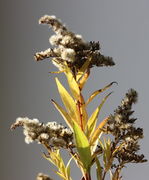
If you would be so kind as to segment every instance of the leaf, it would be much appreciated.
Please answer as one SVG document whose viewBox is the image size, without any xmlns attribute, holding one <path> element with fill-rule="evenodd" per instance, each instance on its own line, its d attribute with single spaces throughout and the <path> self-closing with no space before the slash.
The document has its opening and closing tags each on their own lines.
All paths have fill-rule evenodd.
<svg viewBox="0 0 149 180">
<path fill-rule="evenodd" d="M 102 89 L 96 90 L 98 91 L 93 92 L 86 102 L 86 106 L 99 94 L 111 87 L 114 83 L 118 83 L 116 82 L 112 82 L 106 86 Z"/>
<path fill-rule="evenodd" d="M 64 72 L 64 70 L 60 71 L 52 71 L 48 73 L 55 74 L 59 74 Z"/>
<path fill-rule="evenodd" d="M 54 172 L 62 178 L 62 179 L 67 180 L 68 180 L 63 174 L 57 171 Z"/>
<path fill-rule="evenodd" d="M 98 138 L 102 132 L 102 129 L 109 119 L 109 117 L 108 117 L 104 119 L 99 125 L 94 132 L 90 140 L 90 145 L 94 145 L 93 144 Z"/>
<path fill-rule="evenodd" d="M 102 145 L 103 153 L 103 160 L 106 173 L 107 172 L 107 170 L 108 172 L 111 167 L 113 161 L 113 157 L 110 155 L 112 155 L 111 152 L 112 154 L 111 146 L 111 142 L 110 138 L 106 139 L 104 137 L 104 144 Z"/>
<path fill-rule="evenodd" d="M 76 144 L 77 149 L 80 156 L 80 158 L 83 164 L 85 170 L 88 171 L 90 167 L 92 159 L 91 156 L 90 145 L 88 140 L 85 134 L 84 133 L 75 121 L 74 122 L 74 132 Z"/>
<path fill-rule="evenodd" d="M 50 155 L 48 158 L 44 153 L 44 157 L 58 168 L 58 171 L 54 171 L 55 173 L 65 180 L 71 180 L 70 175 L 70 169 L 69 164 L 70 166 L 70 162 L 71 158 L 69 161 L 66 167 L 65 166 L 64 162 L 60 154 L 60 150 L 56 150 L 54 151 L 50 151 Z"/>
<path fill-rule="evenodd" d="M 71 118 L 67 112 L 59 105 L 52 99 L 53 100 L 51 100 L 54 105 L 56 108 L 60 113 L 64 119 L 66 123 L 67 123 L 71 130 L 73 129 L 72 126 L 72 122 Z"/>
<path fill-rule="evenodd" d="M 113 175 L 111 170 L 109 170 L 110 176 L 110 180 L 113 180 Z"/>
<path fill-rule="evenodd" d="M 77 124 L 81 123 L 79 121 L 79 113 L 75 103 L 73 99 L 64 87 L 60 82 L 58 79 L 59 78 L 56 78 L 56 82 L 58 89 L 60 95 L 63 103 L 64 104 L 67 111 L 70 117 L 77 122 L 79 123 Z"/>
<path fill-rule="evenodd" d="M 117 152 L 121 150 L 121 148 L 123 148 L 126 143 L 127 142 L 124 142 L 122 143 L 116 147 L 115 148 L 115 149 L 112 154 L 113 157 Z"/>
<path fill-rule="evenodd" d="M 94 132 L 98 118 L 99 113 L 103 105 L 107 99 L 111 94 L 110 92 L 105 98 L 104 97 L 101 103 L 92 114 L 89 119 L 87 123 L 87 126 L 88 136 L 89 138 L 91 134 L 92 135 L 93 131 Z"/>
<path fill-rule="evenodd" d="M 70 89 L 73 96 L 77 101 L 80 96 L 80 90 L 78 85 L 75 79 L 74 78 L 74 77 L 71 71 L 68 67 L 69 66 L 66 66 L 65 73 L 65 74 L 67 78 Z"/>
<path fill-rule="evenodd" d="M 83 165 L 79 158 L 78 154 L 76 152 L 75 154 L 71 154 L 71 155 L 75 162 L 77 166 L 81 169 L 83 169 Z"/>
<path fill-rule="evenodd" d="M 88 68 L 87 72 L 84 73 L 79 81 L 79 85 L 80 91 L 82 90 L 84 86 L 87 81 L 90 74 L 90 70 Z"/>
<path fill-rule="evenodd" d="M 76 80 L 79 81 L 80 79 L 88 68 L 91 61 L 91 58 L 88 58 L 83 65 L 79 70 L 77 74 Z"/>
<path fill-rule="evenodd" d="M 102 180 L 102 168 L 99 160 L 98 159 L 97 157 L 96 160 L 96 166 L 97 164 L 96 170 L 97 176 L 97 180 Z"/>
<path fill-rule="evenodd" d="M 70 174 L 70 163 L 73 157 L 71 157 L 68 162 L 66 166 L 66 171 L 68 180 L 69 179 L 71 179 Z"/>
</svg>

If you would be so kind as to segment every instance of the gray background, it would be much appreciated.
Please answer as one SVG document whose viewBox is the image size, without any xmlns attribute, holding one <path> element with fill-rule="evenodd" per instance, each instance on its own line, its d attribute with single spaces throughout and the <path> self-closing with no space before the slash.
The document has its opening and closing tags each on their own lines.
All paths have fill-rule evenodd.
<svg viewBox="0 0 149 180">
<path fill-rule="evenodd" d="M 40 145 L 34 144 L 28 145 L 24 143 L 24 137 L 21 129 L 12 132 L 8 129 L 18 116 L 27 116 L 31 118 L 38 118 L 41 122 L 54 121 L 63 122 L 61 117 L 50 103 L 51 97 L 60 103 L 60 98 L 59 98 L 54 80 L 55 75 L 49 75 L 48 71 L 55 71 L 56 69 L 49 61 L 35 62 L 33 56 L 34 52 L 49 48 L 48 38 L 54 33 L 46 27 L 38 24 L 38 20 L 43 14 L 55 15 L 63 21 L 69 28 L 75 32 L 83 35 L 84 39 L 89 40 L 101 41 L 102 53 L 113 57 L 117 65 L 111 68 L 94 68 L 84 91 L 85 97 L 93 91 L 102 87 L 112 81 L 116 81 L 120 84 L 112 87 L 113 93 L 102 110 L 101 119 L 110 113 L 116 108 L 126 91 L 131 87 L 135 88 L 139 93 L 139 102 L 134 108 L 136 111 L 134 115 L 138 118 L 137 125 L 144 128 L 145 137 L 141 142 L 141 150 L 149 159 L 149 145 L 148 141 L 149 131 L 148 111 L 149 105 L 149 87 L 148 82 L 149 54 L 149 0 L 58 0 L 12 0 L 1 0 L 0 5 L 0 77 L 0 172 L 0 180 L 34 180 L 38 172 L 42 172 L 47 173 L 54 177 L 53 168 L 41 155 L 43 150 Z M 124 179 L 133 180 L 148 179 L 148 163 L 143 164 L 129 165 L 123 172 Z M 98 98 L 91 104 L 89 112 L 93 111 L 101 99 Z M 73 166 L 72 175 L 75 179 L 79 179 L 80 173 Z M 66 80 L 58 75 L 64 84 Z M 67 160 L 67 154 L 64 154 Z M 102 97 L 107 93 L 103 93 Z"/>
</svg>

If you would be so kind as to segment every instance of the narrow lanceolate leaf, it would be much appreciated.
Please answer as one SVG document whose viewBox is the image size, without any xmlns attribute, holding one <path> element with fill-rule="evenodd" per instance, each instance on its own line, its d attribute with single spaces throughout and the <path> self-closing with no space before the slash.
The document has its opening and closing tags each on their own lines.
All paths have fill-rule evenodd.
<svg viewBox="0 0 149 180">
<path fill-rule="evenodd" d="M 75 162 L 78 167 L 82 170 L 83 168 L 83 164 L 79 157 L 78 153 L 74 153 L 76 154 L 71 154 L 71 155 Z"/>
<path fill-rule="evenodd" d="M 48 73 L 55 74 L 59 74 L 64 72 L 64 70 L 62 71 L 51 71 Z"/>
<path fill-rule="evenodd" d="M 100 162 L 96 156 L 96 166 L 97 164 L 96 170 L 97 176 L 97 180 L 102 180 L 102 168 L 100 164 Z"/>
<path fill-rule="evenodd" d="M 54 105 L 56 108 L 60 113 L 64 119 L 66 123 L 67 123 L 71 130 L 72 130 L 72 122 L 71 118 L 67 112 L 58 104 L 53 100 L 51 100 Z"/>
<path fill-rule="evenodd" d="M 104 144 L 103 155 L 103 159 L 105 170 L 105 171 L 109 171 L 109 170 L 111 167 L 113 160 L 112 154 L 110 153 L 112 153 L 111 146 L 111 140 L 109 139 L 104 139 Z"/>
<path fill-rule="evenodd" d="M 82 90 L 84 86 L 87 81 L 90 74 L 90 70 L 88 69 L 82 76 L 80 80 L 79 81 L 79 86 L 80 90 Z"/>
<path fill-rule="evenodd" d="M 57 151 L 52 151 L 51 150 L 50 155 L 48 158 L 44 153 L 44 157 L 53 164 L 57 167 L 58 171 L 53 171 L 58 175 L 64 180 L 71 180 L 70 175 L 70 170 L 67 169 L 69 169 L 68 165 L 69 167 L 70 163 L 69 161 L 67 166 L 66 167 L 62 158 L 59 150 L 55 150 Z"/>
<path fill-rule="evenodd" d="M 70 174 L 70 163 L 73 158 L 74 157 L 71 157 L 68 162 L 66 166 L 66 171 L 68 179 L 71 179 Z"/>
<path fill-rule="evenodd" d="M 98 91 L 93 92 L 86 102 L 86 106 L 99 94 L 111 87 L 114 83 L 118 83 L 116 82 L 112 82 L 106 86 L 102 89 L 96 90 Z"/>
<path fill-rule="evenodd" d="M 67 65 L 65 71 L 65 72 L 68 82 L 71 92 L 73 96 L 77 101 L 80 95 L 80 90 L 78 85 L 75 79 L 74 78 L 74 77 L 71 71 L 68 67 Z"/>
<path fill-rule="evenodd" d="M 88 58 L 83 65 L 79 70 L 76 77 L 76 80 L 79 81 L 82 77 L 85 72 L 88 68 L 91 61 L 91 58 Z"/>
<path fill-rule="evenodd" d="M 107 99 L 110 95 L 112 93 L 110 93 L 104 98 L 103 99 L 101 103 L 92 114 L 89 119 L 87 123 L 88 136 L 89 138 L 91 134 L 92 136 L 93 131 L 94 132 L 96 125 L 98 119 L 99 113 L 103 105 Z"/>
<path fill-rule="evenodd" d="M 82 162 L 85 170 L 88 171 L 90 167 L 92 159 L 91 156 L 90 145 L 88 140 L 86 136 L 82 130 L 74 120 L 74 127 L 73 125 L 75 138 L 76 144 L 76 145 L 80 158 L 80 159 Z"/>
<path fill-rule="evenodd" d="M 109 117 L 108 117 L 104 119 L 99 125 L 94 132 L 90 140 L 90 144 L 92 145 L 98 138 L 102 132 L 102 129 L 109 119 Z"/>
<path fill-rule="evenodd" d="M 64 175 L 57 171 L 55 171 L 56 174 L 60 176 L 63 180 L 68 180 Z"/>
<path fill-rule="evenodd" d="M 78 110 L 76 106 L 76 104 L 72 97 L 71 96 L 60 82 L 58 79 L 59 78 L 56 78 L 56 82 L 58 89 L 60 95 L 63 103 L 70 117 L 77 122 L 79 123 L 77 124 L 81 123 L 79 121 L 79 114 Z"/>
</svg>

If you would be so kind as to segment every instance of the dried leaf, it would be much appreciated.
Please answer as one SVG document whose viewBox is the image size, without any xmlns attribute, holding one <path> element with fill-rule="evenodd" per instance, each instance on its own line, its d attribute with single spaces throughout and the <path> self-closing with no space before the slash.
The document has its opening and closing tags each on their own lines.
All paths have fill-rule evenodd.
<svg viewBox="0 0 149 180">
<path fill-rule="evenodd" d="M 114 83 L 118 83 L 116 82 L 112 82 L 106 86 L 102 89 L 96 90 L 98 91 L 93 92 L 86 102 L 86 106 L 99 94 L 111 87 Z"/>
</svg>

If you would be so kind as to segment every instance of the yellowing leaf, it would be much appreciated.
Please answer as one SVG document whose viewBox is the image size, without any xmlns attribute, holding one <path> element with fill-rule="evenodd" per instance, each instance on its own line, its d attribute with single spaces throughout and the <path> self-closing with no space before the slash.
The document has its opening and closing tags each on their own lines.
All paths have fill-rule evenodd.
<svg viewBox="0 0 149 180">
<path fill-rule="evenodd" d="M 99 94 L 111 87 L 114 83 L 118 83 L 116 82 L 112 82 L 106 86 L 102 89 L 96 90 L 98 91 L 93 92 L 86 102 L 86 106 Z"/>
<path fill-rule="evenodd" d="M 110 93 L 104 98 L 103 99 L 101 103 L 92 114 L 89 119 L 87 123 L 87 127 L 88 137 L 90 137 L 90 135 L 94 132 L 98 118 L 99 113 L 103 105 L 107 99 L 110 95 L 112 93 Z"/>
<path fill-rule="evenodd" d="M 79 70 L 76 77 L 76 79 L 78 82 L 88 68 L 91 61 L 91 58 L 88 58 L 83 65 Z"/>
<path fill-rule="evenodd" d="M 102 132 L 102 129 L 109 119 L 109 117 L 108 117 L 104 119 L 99 125 L 94 132 L 90 140 L 90 144 L 92 145 L 98 138 Z"/>
<path fill-rule="evenodd" d="M 71 171 L 67 169 L 70 163 L 69 161 L 67 167 L 65 167 L 65 165 L 60 153 L 60 150 L 56 150 L 54 151 L 50 151 L 50 153 L 49 157 L 44 154 L 44 157 L 53 164 L 57 167 L 58 171 L 53 171 L 63 179 L 66 180 L 71 180 L 70 176 L 70 172 L 68 171 Z"/>
<path fill-rule="evenodd" d="M 63 180 L 67 180 L 67 179 L 64 175 L 57 171 L 55 171 L 56 174 L 60 176 Z"/>
<path fill-rule="evenodd" d="M 91 155 L 90 146 L 89 142 L 87 138 L 82 130 L 74 120 L 74 132 L 76 144 L 77 149 L 81 160 L 83 164 L 85 170 L 88 171 L 90 167 L 92 159 Z"/>
<path fill-rule="evenodd" d="M 86 73 L 84 73 L 79 81 L 79 86 L 80 90 L 82 90 L 84 86 L 87 81 L 90 74 L 90 70 L 88 69 Z"/>
<path fill-rule="evenodd" d="M 64 67 L 67 68 L 65 70 L 65 74 L 67 78 L 70 89 L 72 94 L 77 101 L 80 95 L 80 90 L 78 85 L 75 79 L 74 78 L 74 77 L 71 71 L 68 66 Z"/>
<path fill-rule="evenodd" d="M 108 139 L 104 139 L 104 143 L 103 154 L 103 159 L 104 163 L 105 171 L 108 171 L 111 167 L 113 161 L 113 157 L 111 155 L 112 152 L 111 147 L 111 141 L 108 137 Z"/>
<path fill-rule="evenodd" d="M 77 166 L 81 169 L 83 169 L 83 164 L 80 159 L 77 153 L 73 154 L 71 154 L 71 155 L 75 162 Z"/>
<path fill-rule="evenodd" d="M 100 164 L 100 162 L 97 158 L 96 156 L 96 166 L 97 164 L 96 170 L 97 176 L 97 180 L 102 180 L 102 168 Z"/>
<path fill-rule="evenodd" d="M 77 124 L 81 123 L 79 121 L 79 115 L 78 110 L 76 106 L 76 104 L 71 96 L 60 82 L 58 79 L 59 78 L 56 78 L 56 82 L 58 89 L 60 95 L 63 103 L 64 104 L 67 111 L 70 117 L 77 122 L 79 123 Z"/>
<path fill-rule="evenodd" d="M 71 118 L 67 112 L 59 105 L 53 100 L 52 101 L 52 102 L 56 108 L 60 113 L 64 119 L 66 123 L 67 123 L 71 130 L 72 130 L 72 122 Z"/>
<path fill-rule="evenodd" d="M 68 179 L 71 179 L 70 174 L 70 163 L 73 157 L 71 157 L 68 162 L 66 166 L 66 171 Z"/>
<path fill-rule="evenodd" d="M 59 74 L 64 72 L 64 70 L 62 71 L 52 71 L 48 73 L 55 74 Z"/>
</svg>

